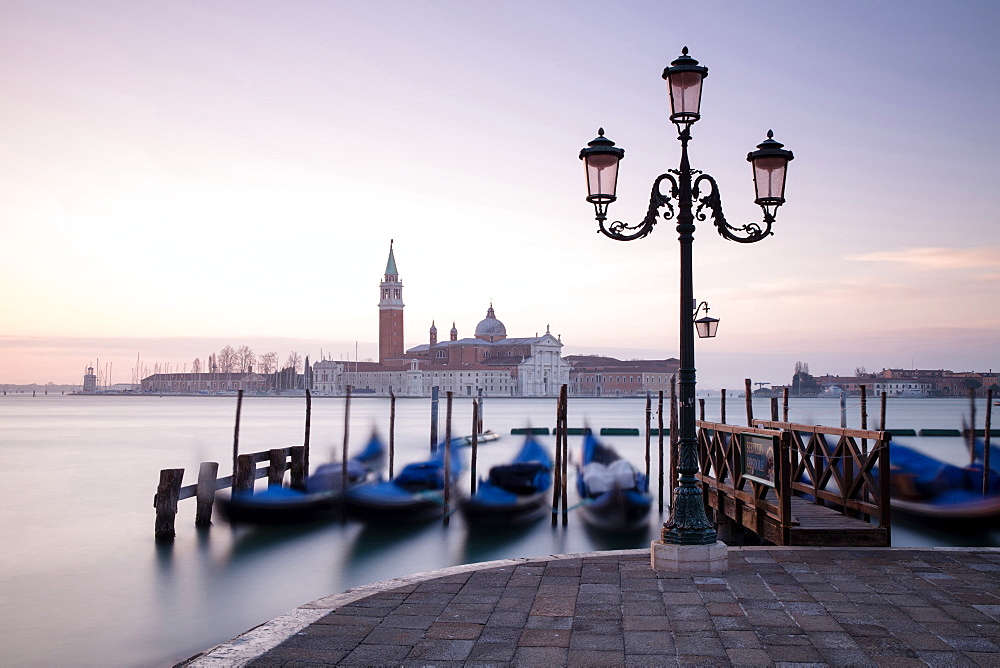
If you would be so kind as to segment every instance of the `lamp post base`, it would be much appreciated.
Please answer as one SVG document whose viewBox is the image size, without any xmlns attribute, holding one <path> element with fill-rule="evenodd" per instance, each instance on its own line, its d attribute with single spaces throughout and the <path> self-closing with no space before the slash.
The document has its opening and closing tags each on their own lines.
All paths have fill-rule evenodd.
<svg viewBox="0 0 1000 668">
<path fill-rule="evenodd" d="M 681 573 L 722 573 L 728 569 L 728 548 L 726 544 L 720 541 L 707 545 L 682 545 L 670 544 L 654 540 L 651 544 L 651 565 L 654 570 Z"/>
</svg>

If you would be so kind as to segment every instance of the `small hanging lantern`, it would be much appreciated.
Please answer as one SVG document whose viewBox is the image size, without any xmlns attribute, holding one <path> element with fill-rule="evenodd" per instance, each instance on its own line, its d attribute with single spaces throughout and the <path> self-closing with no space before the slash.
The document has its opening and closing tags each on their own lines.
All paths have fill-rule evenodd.
<svg viewBox="0 0 1000 668">
<path fill-rule="evenodd" d="M 694 314 L 695 319 L 694 324 L 699 338 L 715 338 L 718 329 L 719 319 L 708 316 L 709 308 L 707 302 L 701 302 L 697 307 Z M 698 313 L 703 309 L 706 315 L 701 318 L 697 318 Z"/>
</svg>

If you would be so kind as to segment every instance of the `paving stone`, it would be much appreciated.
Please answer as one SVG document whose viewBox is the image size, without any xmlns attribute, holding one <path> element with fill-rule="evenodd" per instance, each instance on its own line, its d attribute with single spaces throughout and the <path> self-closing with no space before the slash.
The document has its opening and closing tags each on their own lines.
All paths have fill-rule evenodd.
<svg viewBox="0 0 1000 668">
<path fill-rule="evenodd" d="M 570 629 L 543 629 L 531 628 L 522 630 L 518 643 L 518 647 L 570 647 L 572 633 Z"/>
<path fill-rule="evenodd" d="M 945 666 L 952 667 L 986 665 L 995 665 L 996 659 L 995 655 L 990 657 L 991 662 L 979 664 L 973 659 L 959 652 L 937 651 L 921 651 L 917 653 L 918 658 L 925 662 L 930 666 Z"/>
<path fill-rule="evenodd" d="M 719 630 L 719 636 L 724 646 L 727 650 L 738 649 L 763 649 L 764 645 L 756 632 L 751 630 Z"/>
<path fill-rule="evenodd" d="M 461 622 L 436 622 L 429 627 L 425 633 L 425 637 L 429 638 L 450 639 L 459 639 L 474 640 L 479 637 L 485 625 L 480 624 Z"/>
<path fill-rule="evenodd" d="M 773 662 L 770 656 L 766 651 L 759 649 L 727 649 L 727 654 L 731 663 L 736 666 L 772 666 Z"/>
<path fill-rule="evenodd" d="M 576 612 L 577 604 L 577 599 L 574 597 L 553 597 L 536 597 L 530 610 L 531 616 L 565 616 L 572 615 Z"/>
<path fill-rule="evenodd" d="M 720 638 L 713 633 L 676 633 L 674 639 L 679 654 L 705 656 L 728 656 Z"/>
<path fill-rule="evenodd" d="M 627 631 L 622 634 L 626 655 L 670 654 L 676 652 L 676 645 L 672 634 L 653 631 Z"/>
<path fill-rule="evenodd" d="M 624 652 L 608 651 L 578 650 L 570 648 L 568 652 L 568 665 L 576 667 L 591 666 L 597 667 L 618 666 L 624 664 L 625 658 Z"/>
<path fill-rule="evenodd" d="M 415 645 L 423 636 L 424 631 L 421 629 L 412 629 L 393 627 L 380 627 L 375 629 L 364 638 L 361 642 L 367 644 L 404 645 Z"/>
<path fill-rule="evenodd" d="M 623 631 L 655 631 L 659 632 L 668 631 L 671 629 L 670 621 L 664 616 L 659 615 L 647 616 L 638 615 L 634 616 L 623 616 Z"/>
<path fill-rule="evenodd" d="M 1000 647 L 988 639 L 975 636 L 942 636 L 942 640 L 946 642 L 957 650 L 967 652 L 981 652 L 1000 653 Z M 1000 663 L 1000 657 L 998 657 L 998 663 Z"/>
<path fill-rule="evenodd" d="M 341 665 L 384 665 L 388 663 L 397 663 L 403 661 L 412 649 L 407 646 L 363 644 L 358 646 L 341 659 Z"/>
<path fill-rule="evenodd" d="M 491 663 L 495 662 L 504 665 L 508 664 L 513 658 L 518 647 L 516 642 L 480 643 L 475 644 L 467 659 L 472 664 L 481 663 Z"/>
<path fill-rule="evenodd" d="M 520 666 L 559 666 L 566 665 L 568 653 L 568 648 L 562 647 L 523 647 L 519 646 L 515 652 L 513 664 Z"/>
<path fill-rule="evenodd" d="M 545 615 L 535 616 L 528 616 L 528 618 L 524 628 L 549 628 L 568 629 L 572 627 L 575 619 L 571 616 L 549 616 Z"/>
<path fill-rule="evenodd" d="M 407 658 L 416 660 L 464 661 L 470 654 L 475 643 L 471 640 L 451 640 L 431 638 L 425 638 L 415 645 Z"/>
</svg>

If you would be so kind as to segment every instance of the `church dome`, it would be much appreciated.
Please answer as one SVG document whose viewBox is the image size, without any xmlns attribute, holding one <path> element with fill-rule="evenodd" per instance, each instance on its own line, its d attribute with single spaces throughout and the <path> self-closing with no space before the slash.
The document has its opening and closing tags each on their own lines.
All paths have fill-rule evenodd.
<svg viewBox="0 0 1000 668">
<path fill-rule="evenodd" d="M 504 324 L 495 317 L 494 309 L 491 304 L 488 310 L 486 318 L 479 322 L 475 330 L 475 337 L 492 342 L 506 338 L 506 330 Z"/>
</svg>

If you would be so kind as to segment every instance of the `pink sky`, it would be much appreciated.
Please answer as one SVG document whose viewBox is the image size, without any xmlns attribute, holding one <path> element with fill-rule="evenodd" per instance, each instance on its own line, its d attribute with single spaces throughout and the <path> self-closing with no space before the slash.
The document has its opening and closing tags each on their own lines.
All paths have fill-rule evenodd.
<svg viewBox="0 0 1000 668">
<path fill-rule="evenodd" d="M 716 176 L 731 223 L 759 219 L 745 156 L 770 130 L 796 154 L 774 236 L 751 246 L 725 242 L 705 223 L 695 235 L 695 291 L 722 321 L 718 339 L 698 343 L 699 382 L 705 387 L 740 387 L 745 376 L 786 383 L 797 360 L 808 361 L 813 372 L 850 373 L 855 366 L 998 369 L 1000 261 L 997 107 L 1000 16 L 996 3 L 865 2 L 663 3 L 271 2 L 14 2 L 1 7 L 0 262 L 6 277 L 0 299 L 0 383 L 79 382 L 87 363 L 112 364 L 115 382 L 127 382 L 136 359 L 179 367 L 229 344 L 280 353 L 375 356 L 377 286 L 392 237 L 405 290 L 407 346 L 423 343 L 432 320 L 470 333 L 492 301 L 510 334 L 561 333 L 566 352 L 658 357 L 677 355 L 677 236 L 667 223 L 639 243 L 617 243 L 597 235 L 577 153 L 601 126 L 626 152 L 614 217 L 634 222 L 643 215 L 652 180 L 679 160 L 661 70 L 686 46 L 710 71 L 691 147 L 692 166 Z"/>
</svg>

